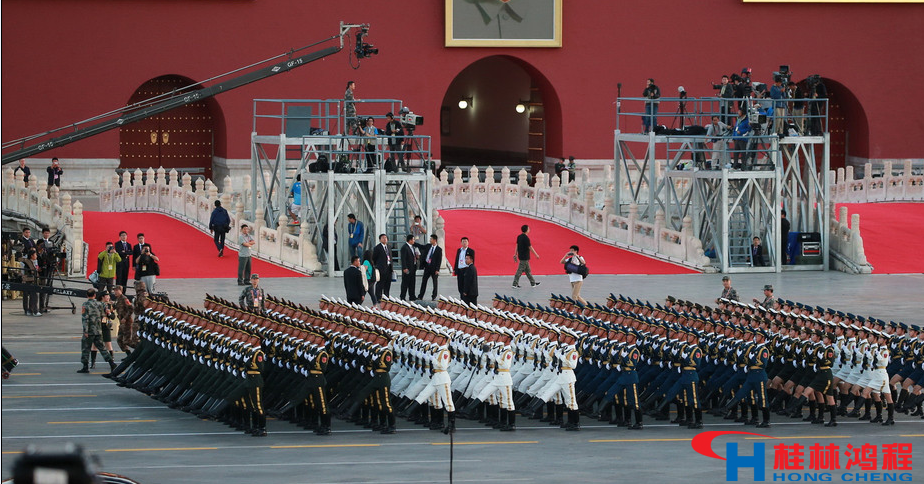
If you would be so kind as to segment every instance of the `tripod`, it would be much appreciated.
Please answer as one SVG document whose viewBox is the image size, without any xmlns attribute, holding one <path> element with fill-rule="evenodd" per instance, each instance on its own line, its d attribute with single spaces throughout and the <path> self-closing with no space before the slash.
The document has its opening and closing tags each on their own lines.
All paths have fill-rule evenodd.
<svg viewBox="0 0 924 484">
<path fill-rule="evenodd" d="M 686 115 L 687 115 L 686 104 L 686 93 L 681 91 L 680 96 L 680 100 L 678 104 L 678 108 L 672 121 L 671 126 L 672 130 L 675 126 L 679 118 L 679 129 L 683 129 L 685 125 Z"/>
</svg>

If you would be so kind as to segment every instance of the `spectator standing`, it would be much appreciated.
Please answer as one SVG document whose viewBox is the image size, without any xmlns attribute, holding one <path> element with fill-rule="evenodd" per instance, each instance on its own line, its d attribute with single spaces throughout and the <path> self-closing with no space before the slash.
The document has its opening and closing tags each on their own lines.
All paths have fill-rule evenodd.
<svg viewBox="0 0 924 484">
<path fill-rule="evenodd" d="M 645 105 L 645 115 L 643 119 L 643 135 L 648 133 L 657 126 L 657 116 L 659 103 L 659 99 L 661 96 L 660 88 L 655 84 L 653 78 L 649 78 L 647 81 L 647 85 L 643 92 L 643 97 L 646 98 Z"/>
<path fill-rule="evenodd" d="M 27 187 L 29 183 L 29 179 L 31 175 L 31 170 L 26 164 L 25 159 L 19 159 L 19 165 L 14 170 L 14 176 L 17 171 L 21 171 L 23 174 L 23 181 Z"/>
<path fill-rule="evenodd" d="M 566 269 L 572 289 L 572 294 L 571 298 L 575 301 L 583 305 L 587 305 L 587 302 L 581 297 L 580 293 L 583 282 L 583 276 L 578 272 L 571 270 L 567 270 L 568 263 L 578 266 L 586 265 L 584 258 L 579 255 L 579 247 L 576 245 L 572 245 L 569 250 L 561 260 L 559 263 L 566 264 Z"/>
<path fill-rule="evenodd" d="M 255 239 L 250 233 L 250 227 L 244 223 L 240 228 L 239 243 L 240 247 L 239 252 L 239 259 L 237 279 L 237 285 L 242 286 L 246 285 L 250 281 L 251 273 L 251 260 L 252 256 L 251 249 L 255 244 Z"/>
<path fill-rule="evenodd" d="M 51 186 L 60 187 L 61 176 L 63 173 L 63 169 L 60 167 L 59 162 L 57 157 L 52 158 L 52 165 L 46 168 L 48 176 L 47 187 L 48 185 L 49 195 L 51 192 Z"/>
<path fill-rule="evenodd" d="M 386 115 L 387 122 L 385 128 L 385 135 L 389 137 L 388 140 L 389 156 L 393 161 L 397 161 L 397 166 L 405 171 L 409 171 L 405 161 L 405 157 L 402 149 L 404 132 L 402 122 L 395 120 L 393 112 L 388 112 Z"/>
<path fill-rule="evenodd" d="M 392 277 L 392 268 L 391 251 L 388 245 L 387 234 L 380 234 L 379 239 L 380 243 L 374 247 L 372 255 L 372 260 L 375 267 L 379 272 L 379 276 L 375 292 L 377 300 L 381 300 L 383 294 L 387 296 L 390 292 L 390 288 Z"/>
<path fill-rule="evenodd" d="M 115 248 L 122 260 L 116 265 L 116 284 L 122 286 L 123 288 L 127 286 L 128 277 L 132 254 L 132 245 L 127 242 L 127 232 L 123 230 L 119 232 L 119 240 L 115 244 Z"/>
<path fill-rule="evenodd" d="M 265 293 L 263 289 L 259 287 L 259 274 L 252 274 L 249 278 L 250 284 L 242 290 L 239 300 L 240 306 L 244 308 L 252 308 L 258 312 L 262 313 L 264 309 Z"/>
<path fill-rule="evenodd" d="M 712 121 L 706 128 L 706 137 L 712 144 L 712 152 L 710 160 L 710 165 L 709 169 L 716 169 L 721 167 L 723 163 L 727 161 L 726 151 L 727 149 L 727 136 L 729 133 L 729 126 L 720 120 L 720 116 L 713 115 L 711 119 Z"/>
<path fill-rule="evenodd" d="M 91 347 L 101 348 L 105 347 L 101 337 L 102 333 L 102 321 L 104 309 L 102 303 L 96 300 L 97 292 L 93 287 L 87 290 L 87 300 L 83 303 L 81 311 L 82 315 L 81 363 L 83 367 L 76 373 L 89 373 L 90 353 Z M 109 364 L 112 371 L 116 366 L 111 357 L 108 353 L 104 352 L 103 357 Z"/>
<path fill-rule="evenodd" d="M 106 242 L 106 248 L 98 254 L 99 266 L 99 279 L 96 287 L 101 290 L 111 291 L 115 283 L 117 265 L 122 259 L 116 251 L 112 242 Z"/>
<path fill-rule="evenodd" d="M 226 235 L 230 230 L 231 219 L 226 209 L 221 204 L 221 200 L 215 200 L 213 210 L 210 217 L 209 230 L 213 232 L 214 242 L 218 251 L 218 257 L 223 257 Z"/>
<path fill-rule="evenodd" d="M 376 287 L 378 280 L 378 271 L 375 267 L 372 260 L 372 250 L 366 250 L 363 255 L 363 261 L 362 265 L 364 269 L 364 274 L 367 281 L 367 291 L 370 297 L 370 300 L 373 306 L 377 306 L 379 301 L 376 295 Z"/>
<path fill-rule="evenodd" d="M 301 208 L 302 189 L 301 174 L 298 174 L 294 183 L 293 183 L 291 191 L 292 195 L 292 201 L 289 207 L 289 214 L 290 218 L 289 223 L 297 225 L 299 223 Z"/>
<path fill-rule="evenodd" d="M 119 325 L 117 335 L 117 343 L 120 348 L 126 355 L 130 355 L 138 343 L 137 329 L 134 322 L 134 309 L 132 303 L 124 293 L 124 286 L 120 285 L 116 285 L 113 289 L 112 298 L 115 311 L 119 321 Z"/>
<path fill-rule="evenodd" d="M 421 255 L 426 254 L 423 259 L 421 264 L 423 267 L 423 275 L 419 293 L 417 298 L 423 301 L 426 290 L 428 280 L 432 278 L 433 284 L 433 288 L 431 296 L 431 300 L 435 300 L 438 293 L 438 281 L 439 271 L 442 265 L 443 257 L 442 249 L 438 244 L 438 236 L 434 234 L 430 236 L 430 244 L 422 247 Z"/>
<path fill-rule="evenodd" d="M 348 242 L 351 256 L 358 256 L 363 254 L 363 242 L 365 234 L 364 226 L 362 222 L 357 220 L 355 214 L 351 213 L 348 216 L 348 231 L 349 235 Z"/>
<path fill-rule="evenodd" d="M 457 278 L 457 284 L 460 296 L 460 298 L 463 294 L 463 290 L 464 274 L 469 265 L 466 257 L 470 255 L 473 262 L 475 258 L 475 251 L 469 247 L 469 239 L 466 237 L 462 237 L 460 241 L 461 247 L 456 251 L 454 273 Z"/>
<path fill-rule="evenodd" d="M 138 264 L 135 273 L 136 278 L 145 284 L 148 294 L 152 294 L 156 293 L 155 286 L 156 278 L 160 273 L 158 261 L 158 257 L 153 254 L 150 246 L 143 246 L 142 252 L 138 259 Z"/>
<path fill-rule="evenodd" d="M 376 145 L 378 130 L 374 125 L 374 120 L 372 117 L 368 117 L 365 121 L 362 133 L 364 140 L 366 155 L 366 164 L 362 171 L 366 171 L 370 172 L 376 167 Z"/>
<path fill-rule="evenodd" d="M 782 83 L 782 77 L 778 75 L 774 77 L 774 82 L 770 89 L 770 98 L 773 99 L 773 132 L 779 135 L 785 135 L 786 102 L 784 101 L 785 95 L 785 89 Z"/>
<path fill-rule="evenodd" d="M 463 281 L 462 286 L 462 301 L 472 304 L 477 304 L 478 289 L 477 270 L 474 264 L 474 256 L 468 253 L 465 257 L 467 266 L 462 277 Z"/>
<path fill-rule="evenodd" d="M 805 112 L 805 101 L 800 100 L 805 98 L 804 92 L 794 81 L 789 81 L 787 85 L 788 97 L 793 100 L 790 104 L 790 112 L 791 112 L 799 133 L 800 134 L 805 133 L 805 120 L 804 116 Z"/>
<path fill-rule="evenodd" d="M 355 105 L 354 92 L 356 85 L 355 81 L 349 80 L 346 85 L 346 89 L 344 95 L 344 111 L 345 121 L 347 125 L 347 129 L 346 133 L 350 135 L 355 135 L 358 128 L 358 121 L 356 117 L 356 110 Z"/>
<path fill-rule="evenodd" d="M 410 234 L 406 236 L 406 244 L 402 247 L 400 252 L 402 268 L 402 277 L 400 298 L 405 299 L 406 295 L 408 300 L 412 301 L 416 300 L 416 294 L 415 290 L 416 282 L 417 263 L 419 256 L 418 248 L 414 244 L 414 236 Z"/>
<path fill-rule="evenodd" d="M 518 288 L 521 274 L 525 273 L 532 287 L 541 284 L 535 280 L 532 274 L 530 264 L 530 260 L 531 252 L 538 260 L 540 257 L 531 244 L 528 234 L 530 229 L 528 225 L 522 225 L 521 230 L 521 234 L 517 237 L 515 254 L 513 258 L 515 262 L 519 263 L 514 278 L 512 288 Z"/>
<path fill-rule="evenodd" d="M 761 239 L 755 236 L 752 240 L 752 244 L 750 248 L 751 259 L 753 267 L 762 267 L 766 265 L 763 255 L 763 249 L 761 243 Z"/>
<path fill-rule="evenodd" d="M 738 111 L 738 119 L 733 134 L 733 152 L 732 156 L 733 162 L 732 167 L 739 170 L 742 166 L 742 162 L 746 157 L 746 150 L 748 143 L 748 136 L 751 130 L 747 115 L 746 108 Z"/>
<path fill-rule="evenodd" d="M 42 231 L 42 239 L 37 240 L 38 260 L 41 269 L 40 274 L 39 285 L 51 287 L 55 269 L 55 265 L 57 261 L 54 257 L 55 244 L 50 240 L 50 229 L 44 228 Z M 43 292 L 38 295 L 39 301 L 39 311 L 44 313 L 48 311 L 49 301 L 51 294 Z"/>
<path fill-rule="evenodd" d="M 426 245 L 424 242 L 426 241 L 427 228 L 422 224 L 422 219 L 420 215 L 415 215 L 413 223 L 409 229 L 409 233 L 414 236 L 413 244 L 419 249 Z"/>
<path fill-rule="evenodd" d="M 789 264 L 789 254 L 788 247 L 789 235 L 791 227 L 789 220 L 787 218 L 787 214 L 786 210 L 781 210 L 780 231 L 781 237 L 781 241 L 782 263 L 785 264 Z"/>
<path fill-rule="evenodd" d="M 353 304 L 363 304 L 364 296 L 368 289 L 368 283 L 363 270 L 358 256 L 351 256 L 350 266 L 344 272 L 343 276 L 347 302 Z"/>
<path fill-rule="evenodd" d="M 31 237 L 31 229 L 27 228 L 23 228 L 21 237 L 17 239 L 17 245 L 21 246 L 20 253 L 27 254 L 31 250 L 36 248 L 36 243 Z"/>
<path fill-rule="evenodd" d="M 735 97 L 735 85 L 730 83 L 730 79 L 728 75 L 723 75 L 720 84 L 713 84 L 713 89 L 718 89 L 718 97 L 723 99 L 720 103 L 721 122 L 726 123 L 732 123 L 734 119 L 731 114 L 732 101 L 727 100 Z"/>
<path fill-rule="evenodd" d="M 38 253 L 36 249 L 32 247 L 26 254 L 22 261 L 22 279 L 23 283 L 28 284 L 30 289 L 23 291 L 23 308 L 27 316 L 41 316 L 38 306 L 38 285 L 41 269 L 38 260 Z"/>
</svg>

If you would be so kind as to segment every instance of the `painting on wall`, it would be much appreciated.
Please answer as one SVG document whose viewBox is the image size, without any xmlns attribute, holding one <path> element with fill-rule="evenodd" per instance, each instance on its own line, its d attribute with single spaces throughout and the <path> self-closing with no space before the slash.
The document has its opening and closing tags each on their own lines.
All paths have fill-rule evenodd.
<svg viewBox="0 0 924 484">
<path fill-rule="evenodd" d="M 446 47 L 562 47 L 562 0 L 446 0 L 445 43 Z"/>
</svg>

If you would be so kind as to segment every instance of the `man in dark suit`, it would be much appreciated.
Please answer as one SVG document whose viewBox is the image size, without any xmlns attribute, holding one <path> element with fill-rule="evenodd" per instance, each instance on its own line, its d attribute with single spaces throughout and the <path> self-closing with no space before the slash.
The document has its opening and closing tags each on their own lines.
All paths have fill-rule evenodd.
<svg viewBox="0 0 924 484">
<path fill-rule="evenodd" d="M 443 258 L 442 249 L 438 245 L 438 236 L 434 234 L 430 236 L 430 245 L 425 246 L 421 246 L 421 254 L 423 257 L 421 264 L 423 268 L 423 276 L 419 293 L 418 298 L 422 300 L 426 291 L 428 279 L 432 278 L 433 282 L 433 290 L 431 296 L 431 300 L 435 300 L 438 293 L 438 277 Z"/>
<path fill-rule="evenodd" d="M 463 277 L 465 270 L 469 264 L 466 263 L 466 256 L 471 255 L 473 262 L 475 257 L 475 251 L 469 247 L 469 241 L 467 237 L 461 237 L 461 246 L 457 251 L 454 261 L 454 273 L 457 278 L 457 284 L 460 295 L 460 298 L 463 294 Z"/>
<path fill-rule="evenodd" d="M 401 291 L 400 298 L 405 299 L 406 295 L 409 301 L 416 300 L 415 295 L 417 264 L 419 253 L 417 248 L 414 243 L 415 239 L 413 235 L 409 234 L 406 238 L 406 244 L 402 247 L 400 252 L 402 267 L 402 272 Z"/>
<path fill-rule="evenodd" d="M 380 234 L 379 239 L 380 243 L 376 245 L 373 251 L 373 265 L 379 272 L 380 279 L 376 285 L 375 291 L 376 299 L 380 300 L 383 294 L 389 295 L 392 276 L 392 270 L 391 253 L 388 244 L 388 240 L 386 234 Z"/>
<path fill-rule="evenodd" d="M 477 271 L 474 265 L 474 257 L 471 255 L 466 255 L 465 258 L 468 265 L 462 276 L 462 295 L 461 299 L 465 302 L 473 304 L 477 304 L 478 288 Z"/>
<path fill-rule="evenodd" d="M 127 232 L 123 230 L 119 234 L 119 240 L 115 245 L 116 251 L 121 258 L 120 262 L 116 264 L 116 284 L 127 288 L 127 281 L 129 273 L 129 268 L 131 264 L 130 257 L 132 254 L 132 245 L 127 242 Z"/>
<path fill-rule="evenodd" d="M 362 304 L 366 290 L 367 281 L 364 274 L 360 267 L 360 258 L 357 256 L 352 256 L 350 266 L 343 272 L 346 295 L 348 303 Z"/>
<path fill-rule="evenodd" d="M 22 231 L 22 235 L 17 241 L 17 245 L 22 246 L 21 254 L 27 254 L 31 249 L 35 249 L 36 245 L 35 241 L 31 237 L 31 228 L 24 228 Z"/>
</svg>

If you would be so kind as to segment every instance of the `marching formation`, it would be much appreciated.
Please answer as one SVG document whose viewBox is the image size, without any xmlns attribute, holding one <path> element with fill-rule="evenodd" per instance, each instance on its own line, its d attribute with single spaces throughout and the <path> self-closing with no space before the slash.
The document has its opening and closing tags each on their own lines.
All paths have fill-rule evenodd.
<svg viewBox="0 0 924 484">
<path fill-rule="evenodd" d="M 581 414 L 634 430 L 643 429 L 644 415 L 666 421 L 676 407 L 675 424 L 702 429 L 704 412 L 761 428 L 769 427 L 771 413 L 833 427 L 842 416 L 893 426 L 895 411 L 922 415 L 924 368 L 924 336 L 918 327 L 772 298 L 772 288 L 763 302 L 752 305 L 721 297 L 712 307 L 668 296 L 662 305 L 610 294 L 606 305 L 579 303 L 568 297 L 552 295 L 548 307 L 496 294 L 491 308 L 442 296 L 434 307 L 384 296 L 379 307 L 368 307 L 324 296 L 318 311 L 267 295 L 261 307 L 245 307 L 208 295 L 202 312 L 150 297 L 137 318 L 139 345 L 110 375 L 118 382 L 204 419 L 215 419 L 255 436 L 265 435 L 267 414 L 330 436 L 332 416 L 386 434 L 396 433 L 396 417 L 447 433 L 455 431 L 457 418 L 473 419 L 505 432 L 516 430 L 517 415 L 579 431 Z"/>
</svg>

